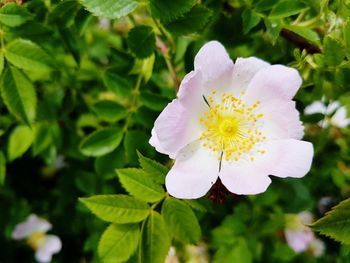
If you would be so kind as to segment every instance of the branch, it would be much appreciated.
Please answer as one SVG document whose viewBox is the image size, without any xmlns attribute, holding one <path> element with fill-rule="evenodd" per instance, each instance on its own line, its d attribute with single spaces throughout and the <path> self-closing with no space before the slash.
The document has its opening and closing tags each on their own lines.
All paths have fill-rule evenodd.
<svg viewBox="0 0 350 263">
<path fill-rule="evenodd" d="M 301 49 L 305 49 L 309 54 L 321 53 L 322 51 L 318 46 L 309 42 L 304 38 L 289 30 L 285 28 L 284 27 L 281 31 L 281 36 L 293 43 Z"/>
</svg>

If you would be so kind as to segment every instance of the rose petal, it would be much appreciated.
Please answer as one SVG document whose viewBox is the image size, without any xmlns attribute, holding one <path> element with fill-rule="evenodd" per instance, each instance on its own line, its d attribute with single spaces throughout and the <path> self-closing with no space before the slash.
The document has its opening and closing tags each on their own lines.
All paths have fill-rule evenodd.
<svg viewBox="0 0 350 263">
<path fill-rule="evenodd" d="M 256 166 L 252 165 L 242 165 L 240 166 L 233 163 L 224 162 L 221 169 L 219 176 L 222 182 L 229 191 L 236 194 L 243 194 L 245 195 L 258 194 L 266 191 L 267 187 L 271 184 L 271 180 L 266 172 L 259 170 Z"/>
<path fill-rule="evenodd" d="M 62 244 L 60 238 L 54 235 L 48 235 L 47 234 L 46 239 L 42 246 L 39 247 L 35 254 L 35 258 L 38 259 L 36 260 L 43 263 L 50 262 L 52 258 L 52 255 L 59 252 L 61 250 L 62 246 Z"/>
<path fill-rule="evenodd" d="M 247 101 L 249 103 L 254 103 L 258 100 L 267 102 L 271 100 L 278 99 L 288 100 L 292 99 L 298 90 L 302 82 L 302 80 L 297 70 L 292 68 L 281 65 L 271 65 L 273 66 L 266 67 L 258 71 L 252 79 L 248 87 L 246 95 Z"/>
<path fill-rule="evenodd" d="M 34 214 L 31 214 L 24 222 L 17 225 L 12 233 L 12 238 L 16 240 L 18 240 L 26 238 L 35 232 L 40 232 L 44 233 L 51 229 L 53 227 L 52 226 L 49 222 L 44 219 L 38 217 Z"/>
<path fill-rule="evenodd" d="M 150 141 L 151 144 L 161 150 L 162 152 L 172 156 L 175 156 L 179 150 L 180 150 L 188 144 L 194 141 L 200 137 L 202 131 L 202 127 L 199 121 L 199 118 L 194 115 L 181 104 L 179 100 L 174 100 L 166 106 L 155 122 L 154 129 L 154 134 L 156 137 L 153 136 Z"/>
<path fill-rule="evenodd" d="M 250 57 L 248 58 L 238 58 L 235 63 L 234 65 L 232 79 L 232 91 L 236 94 L 247 89 L 248 86 L 254 75 L 261 69 L 269 66 L 270 64 L 262 60 L 255 57 Z"/>
<path fill-rule="evenodd" d="M 188 146 L 179 153 L 174 165 L 166 176 L 166 187 L 169 194 L 177 198 L 189 199 L 202 197 L 206 194 L 217 179 L 218 175 L 219 162 L 215 153 L 200 146 L 200 142 L 196 141 Z"/>
<path fill-rule="evenodd" d="M 217 41 L 210 41 L 203 46 L 199 51 L 196 56 L 194 61 L 194 65 L 195 71 L 199 70 L 202 74 L 204 80 L 209 80 L 218 78 L 221 75 L 226 71 L 232 69 L 233 63 L 222 44 Z"/>
</svg>

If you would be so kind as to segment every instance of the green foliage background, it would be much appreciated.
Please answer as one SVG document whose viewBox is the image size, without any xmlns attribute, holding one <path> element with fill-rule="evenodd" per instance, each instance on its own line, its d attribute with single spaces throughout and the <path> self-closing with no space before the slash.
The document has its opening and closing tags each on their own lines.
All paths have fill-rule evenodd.
<svg viewBox="0 0 350 263">
<path fill-rule="evenodd" d="M 337 99 L 350 110 L 350 2 L 346 0 L 146 0 L 37 0 L 19 1 L 3 0 L 0 5 L 0 67 L 1 81 L 0 118 L 0 248 L 0 262 L 34 262 L 32 251 L 22 242 L 11 240 L 11 231 L 32 212 L 44 217 L 54 224 L 51 232 L 63 239 L 63 250 L 53 258 L 53 262 L 121 262 L 163 263 L 171 243 L 176 247 L 182 262 L 186 262 L 185 245 L 204 242 L 208 245 L 210 262 L 350 262 L 350 248 L 324 236 L 321 237 L 326 244 L 326 253 L 318 260 L 305 253 L 297 255 L 287 245 L 283 237 L 284 215 L 309 210 L 318 218 L 333 205 L 350 196 L 349 139 L 349 128 L 340 129 L 335 127 L 321 128 L 317 123 L 326 117 L 320 114 L 301 117 L 305 125 L 306 139 L 314 143 L 315 151 L 313 168 L 305 178 L 296 180 L 274 178 L 271 186 L 265 193 L 255 196 L 229 196 L 224 204 L 213 204 L 206 197 L 199 200 L 178 200 L 169 196 L 163 187 L 165 174 L 172 164 L 167 157 L 159 154 L 148 144 L 151 129 L 158 114 L 176 95 L 176 90 L 183 76 L 193 68 L 194 56 L 202 45 L 209 40 L 218 40 L 226 47 L 232 58 L 256 56 L 275 64 L 284 64 L 297 68 L 303 77 L 303 85 L 296 97 L 297 107 L 302 114 L 304 108 L 314 101 L 323 99 L 326 104 Z M 314 225 L 315 229 L 344 243 L 349 243 L 349 200 Z M 320 211 L 318 200 L 325 196 L 332 197 L 332 202 Z"/>
</svg>

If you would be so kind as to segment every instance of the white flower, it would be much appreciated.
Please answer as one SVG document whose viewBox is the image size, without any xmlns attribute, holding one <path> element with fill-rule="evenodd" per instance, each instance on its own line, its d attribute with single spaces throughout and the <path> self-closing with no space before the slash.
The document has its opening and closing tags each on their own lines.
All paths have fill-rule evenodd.
<svg viewBox="0 0 350 263">
<path fill-rule="evenodd" d="M 171 246 L 169 250 L 168 254 L 165 260 L 165 263 L 179 263 L 179 262 L 178 258 L 176 254 L 176 250 L 175 247 Z"/>
<path fill-rule="evenodd" d="M 286 228 L 284 232 L 288 245 L 297 253 L 308 251 L 312 255 L 316 257 L 321 256 L 325 248 L 324 243 L 320 240 L 316 238 L 312 230 L 306 225 L 310 225 L 314 221 L 313 216 L 310 212 L 306 211 L 297 214 L 290 214 L 286 216 Z"/>
<path fill-rule="evenodd" d="M 160 152 L 166 154 L 175 159 L 175 163 L 166 178 L 166 186 L 169 193 L 178 198 L 198 198 L 206 194 L 219 177 L 228 190 L 237 194 L 257 194 L 265 191 L 271 182 L 270 176 L 302 178 L 310 169 L 313 153 L 313 144 L 300 140 L 303 135 L 303 127 L 299 119 L 299 114 L 292 99 L 302 83 L 297 70 L 281 65 L 271 65 L 255 57 L 245 58 L 238 58 L 234 64 L 221 44 L 215 40 L 203 46 L 194 59 L 194 70 L 186 75 L 180 86 L 178 98 L 169 103 L 155 122 L 150 143 Z"/>
<path fill-rule="evenodd" d="M 34 249 L 35 253 L 35 257 L 38 262 L 50 262 L 53 254 L 58 253 L 61 249 L 62 246 L 61 241 L 58 236 L 52 235 L 47 235 L 46 232 L 50 230 L 52 226 L 49 222 L 45 220 L 40 218 L 33 214 L 31 214 L 24 222 L 17 225 L 12 233 L 12 239 L 19 240 L 26 239 L 28 245 Z"/>
<path fill-rule="evenodd" d="M 323 121 L 319 121 L 319 125 L 324 128 L 329 127 L 327 126 L 332 125 L 339 128 L 344 128 L 350 125 L 350 118 L 347 118 L 347 111 L 345 106 L 341 106 L 339 102 L 337 101 L 332 102 L 327 106 L 321 101 L 315 101 L 304 109 L 304 114 L 309 115 L 319 113 L 324 114 L 327 118 Z M 327 117 L 332 114 L 334 115 L 330 118 Z"/>
</svg>

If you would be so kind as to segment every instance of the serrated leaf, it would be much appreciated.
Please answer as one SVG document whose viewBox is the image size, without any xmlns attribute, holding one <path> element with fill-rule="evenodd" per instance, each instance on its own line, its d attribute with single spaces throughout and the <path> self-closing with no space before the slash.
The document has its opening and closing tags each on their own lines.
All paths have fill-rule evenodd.
<svg viewBox="0 0 350 263">
<path fill-rule="evenodd" d="M 0 8 L 0 23 L 10 27 L 14 27 L 19 26 L 23 24 L 30 19 L 30 15 L 26 9 L 14 3 L 9 3 Z"/>
<path fill-rule="evenodd" d="M 102 156 L 96 158 L 94 163 L 95 171 L 106 179 L 110 179 L 111 178 L 116 177 L 115 170 L 115 169 L 124 167 L 126 162 L 125 159 L 125 155 L 124 148 L 122 147 L 118 147 L 117 149 L 110 153 L 106 155 Z"/>
<path fill-rule="evenodd" d="M 138 225 L 132 224 L 122 225 L 112 224 L 105 230 L 101 237 L 98 247 L 98 252 L 100 259 L 105 263 L 125 262 L 133 253 L 136 249 L 138 244 L 139 234 L 139 229 Z"/>
<path fill-rule="evenodd" d="M 188 12 L 178 18 L 177 19 L 170 22 L 164 24 L 165 26 L 168 30 L 169 31 L 175 35 L 184 35 L 197 32 L 201 30 L 208 22 L 210 18 L 212 15 L 212 11 L 209 9 L 201 5 L 196 5 Z"/>
<path fill-rule="evenodd" d="M 155 202 L 161 200 L 165 194 L 164 190 L 162 186 L 152 181 L 152 180 L 142 169 L 130 168 L 126 168 L 124 169 L 120 169 L 116 170 L 120 181 L 123 187 L 132 195 L 141 200 L 149 202 Z"/>
<path fill-rule="evenodd" d="M 160 19 L 166 21 L 170 21 L 174 19 L 179 17 L 190 10 L 196 3 L 198 1 L 194 0 L 180 0 L 174 1 L 154 0 L 150 0 L 149 2 L 151 10 L 152 16 Z"/>
<path fill-rule="evenodd" d="M 0 152 L 0 186 L 4 185 L 5 180 L 6 176 L 6 159 L 4 154 L 1 150 Z"/>
<path fill-rule="evenodd" d="M 350 197 L 337 205 L 333 207 L 331 211 L 327 212 L 325 216 L 314 223 L 312 226 L 313 229 L 342 243 L 346 244 L 350 244 Z"/>
<path fill-rule="evenodd" d="M 162 206 L 162 214 L 167 225 L 173 235 L 177 240 L 186 242 L 191 243 L 196 243 L 200 238 L 201 234 L 201 230 L 197 219 L 191 208 L 183 201 L 178 200 L 170 197 L 165 200 Z"/>
<path fill-rule="evenodd" d="M 152 211 L 148 219 L 144 230 L 142 234 L 141 247 L 141 251 L 140 255 L 141 259 L 140 262 L 145 263 L 164 263 L 165 259 L 170 247 L 170 240 L 166 225 L 162 216 L 156 211 Z"/>
<path fill-rule="evenodd" d="M 160 111 L 164 109 L 165 107 L 169 102 L 169 100 L 161 95 L 149 92 L 141 92 L 139 99 L 146 107 L 155 111 Z"/>
<path fill-rule="evenodd" d="M 1 91 L 2 97 L 6 105 L 10 112 L 14 115 L 20 120 L 28 124 L 32 123 L 34 121 L 36 114 L 36 107 L 37 99 L 35 90 L 33 85 L 23 72 L 13 67 L 7 67 L 2 77 L 1 82 Z"/>
<path fill-rule="evenodd" d="M 310 29 L 306 27 L 297 26 L 291 25 L 286 25 L 285 28 L 295 33 L 309 41 L 318 44 L 320 44 L 320 39 L 317 33 Z"/>
<path fill-rule="evenodd" d="M 6 46 L 5 55 L 6 59 L 14 65 L 19 68 L 32 71 L 46 71 L 51 69 L 53 65 L 52 58 L 39 46 L 33 42 L 29 40 L 21 39 L 16 39 L 11 42 Z"/>
<path fill-rule="evenodd" d="M 246 8 L 242 14 L 243 28 L 243 33 L 246 34 L 252 29 L 260 23 L 261 18 L 257 13 L 252 10 Z"/>
<path fill-rule="evenodd" d="M 7 151 L 8 153 L 8 157 L 9 161 L 12 161 L 17 158 L 23 155 L 29 148 L 32 144 L 34 137 L 33 131 L 28 126 L 20 125 L 22 126 L 17 126 L 12 132 L 10 135 L 9 140 Z"/>
<path fill-rule="evenodd" d="M 115 19 L 120 18 L 127 15 L 133 11 L 138 7 L 138 2 L 133 0 L 80 0 L 80 3 L 90 12 L 95 16 L 112 19 Z"/>
<path fill-rule="evenodd" d="M 168 168 L 167 168 L 161 164 L 151 159 L 144 156 L 139 152 L 137 152 L 139 158 L 139 162 L 144 171 L 152 178 L 155 182 L 163 184 L 165 183 L 165 177 L 168 172 Z"/>
<path fill-rule="evenodd" d="M 344 49 L 340 43 L 336 40 L 332 38 L 327 36 L 324 40 L 324 58 L 327 65 L 332 66 L 337 66 L 343 61 L 345 54 Z"/>
<path fill-rule="evenodd" d="M 147 203 L 130 196 L 122 195 L 99 195 L 86 198 L 79 198 L 79 200 L 85 204 L 96 216 L 105 221 L 109 222 L 122 224 L 129 223 L 134 223 L 139 222 L 143 220 L 148 216 L 150 212 L 150 208 Z"/>
<path fill-rule="evenodd" d="M 133 28 L 132 28 L 130 32 L 128 34 L 127 42 L 130 49 L 138 58 L 146 58 L 153 54 L 154 51 L 156 46 L 155 35 L 152 28 L 148 26 L 137 26 Z"/>
<path fill-rule="evenodd" d="M 87 156 L 101 156 L 111 152 L 118 147 L 122 140 L 123 136 L 123 130 L 119 128 L 103 128 L 92 133 L 83 139 L 80 144 L 79 148 L 82 153 Z"/>
<path fill-rule="evenodd" d="M 91 108 L 98 117 L 106 121 L 113 122 L 115 122 L 124 118 L 128 115 L 128 110 L 122 106 L 118 103 L 108 100 L 102 100 L 93 104 Z"/>
<path fill-rule="evenodd" d="M 287 17 L 298 14 L 306 8 L 304 4 L 300 1 L 296 0 L 289 1 L 291 0 L 283 0 L 285 1 L 280 1 L 274 6 L 269 15 L 270 18 L 280 18 Z"/>
</svg>

